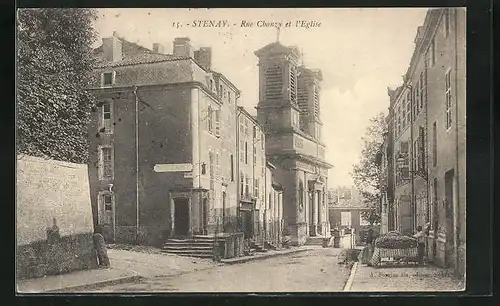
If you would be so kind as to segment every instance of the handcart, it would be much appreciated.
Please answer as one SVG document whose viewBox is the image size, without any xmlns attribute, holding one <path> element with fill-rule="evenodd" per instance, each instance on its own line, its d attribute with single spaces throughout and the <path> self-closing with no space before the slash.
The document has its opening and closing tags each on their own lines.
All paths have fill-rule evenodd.
<svg viewBox="0 0 500 306">
<path fill-rule="evenodd" d="M 382 262 L 396 264 L 400 265 L 402 264 L 406 265 L 410 263 L 418 263 L 418 248 L 416 247 L 400 249 L 394 249 L 375 247 L 373 254 L 371 258 L 370 263 L 373 267 L 380 267 Z M 382 259 L 387 259 L 383 261 Z"/>
</svg>

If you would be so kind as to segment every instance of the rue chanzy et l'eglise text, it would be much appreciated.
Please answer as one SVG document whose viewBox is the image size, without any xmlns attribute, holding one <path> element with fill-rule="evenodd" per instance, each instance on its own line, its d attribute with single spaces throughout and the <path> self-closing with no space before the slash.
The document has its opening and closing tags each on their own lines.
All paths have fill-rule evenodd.
<svg viewBox="0 0 500 306">
<path fill-rule="evenodd" d="M 258 21 L 243 20 L 236 22 L 231 22 L 228 20 L 195 20 L 187 22 L 173 21 L 171 25 L 175 28 L 187 27 L 198 28 L 226 28 L 231 27 L 252 28 L 256 27 L 257 28 L 291 28 L 291 27 L 308 29 L 313 28 L 317 28 L 321 27 L 321 22 L 312 20 L 305 20 L 283 21 L 274 21 L 256 20 Z"/>
</svg>

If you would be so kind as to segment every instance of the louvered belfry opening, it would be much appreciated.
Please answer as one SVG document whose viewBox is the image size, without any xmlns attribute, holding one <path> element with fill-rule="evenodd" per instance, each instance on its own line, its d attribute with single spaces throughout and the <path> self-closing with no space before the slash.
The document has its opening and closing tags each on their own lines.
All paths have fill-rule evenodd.
<svg viewBox="0 0 500 306">
<path fill-rule="evenodd" d="M 314 96 L 313 94 L 314 104 L 314 114 L 315 118 L 319 118 L 320 114 L 319 96 L 319 90 L 317 86 L 315 86 L 317 85 L 313 86 L 313 90 Z"/>
<path fill-rule="evenodd" d="M 282 67 L 277 64 L 271 64 L 267 69 L 265 73 L 266 91 L 266 99 L 280 99 L 284 96 L 282 94 L 283 92 L 283 82 Z"/>
<path fill-rule="evenodd" d="M 297 104 L 297 76 L 296 67 L 294 66 L 290 66 L 289 71 L 289 78 L 290 82 L 289 86 L 290 94 L 290 99 L 291 103 L 296 104 Z"/>
</svg>

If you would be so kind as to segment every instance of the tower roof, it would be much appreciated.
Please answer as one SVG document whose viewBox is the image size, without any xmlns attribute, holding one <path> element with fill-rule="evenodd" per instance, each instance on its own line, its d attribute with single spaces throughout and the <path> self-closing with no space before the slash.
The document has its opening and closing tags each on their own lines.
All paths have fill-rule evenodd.
<svg viewBox="0 0 500 306">
<path fill-rule="evenodd" d="M 299 67 L 300 71 L 301 74 L 308 75 L 312 76 L 316 78 L 320 81 L 324 80 L 323 79 L 322 73 L 320 69 L 309 69 L 303 65 Z"/>
<path fill-rule="evenodd" d="M 273 42 L 254 52 L 255 55 L 259 57 L 272 54 L 293 54 L 297 57 L 300 57 L 300 53 L 297 47 L 291 46 L 293 47 L 288 47 L 283 45 L 279 42 Z"/>
</svg>

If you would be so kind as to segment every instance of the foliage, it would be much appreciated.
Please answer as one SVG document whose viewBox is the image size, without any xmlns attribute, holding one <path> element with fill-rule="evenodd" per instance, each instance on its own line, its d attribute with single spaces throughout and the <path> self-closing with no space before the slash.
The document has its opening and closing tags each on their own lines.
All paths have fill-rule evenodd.
<svg viewBox="0 0 500 306">
<path fill-rule="evenodd" d="M 94 60 L 92 53 L 92 45 L 97 36 L 92 24 L 97 15 L 95 10 L 78 8 L 32 8 L 28 9 L 19 9 L 17 13 L 17 40 L 18 44 L 17 63 L 17 153 L 79 163 L 86 163 L 88 156 L 87 131 L 91 108 L 95 105 L 94 98 L 85 89 L 89 87 Z"/>
<path fill-rule="evenodd" d="M 354 166 L 351 174 L 354 180 L 354 183 L 362 195 L 364 204 L 370 209 L 362 212 L 362 217 L 372 225 L 380 222 L 380 212 L 379 207 L 381 199 L 381 187 L 379 161 L 382 145 L 384 140 L 384 136 L 387 132 L 387 125 L 385 121 L 385 116 L 382 112 L 370 119 L 370 124 L 367 129 L 365 134 L 362 138 L 363 144 L 360 160 L 358 164 Z"/>
</svg>

